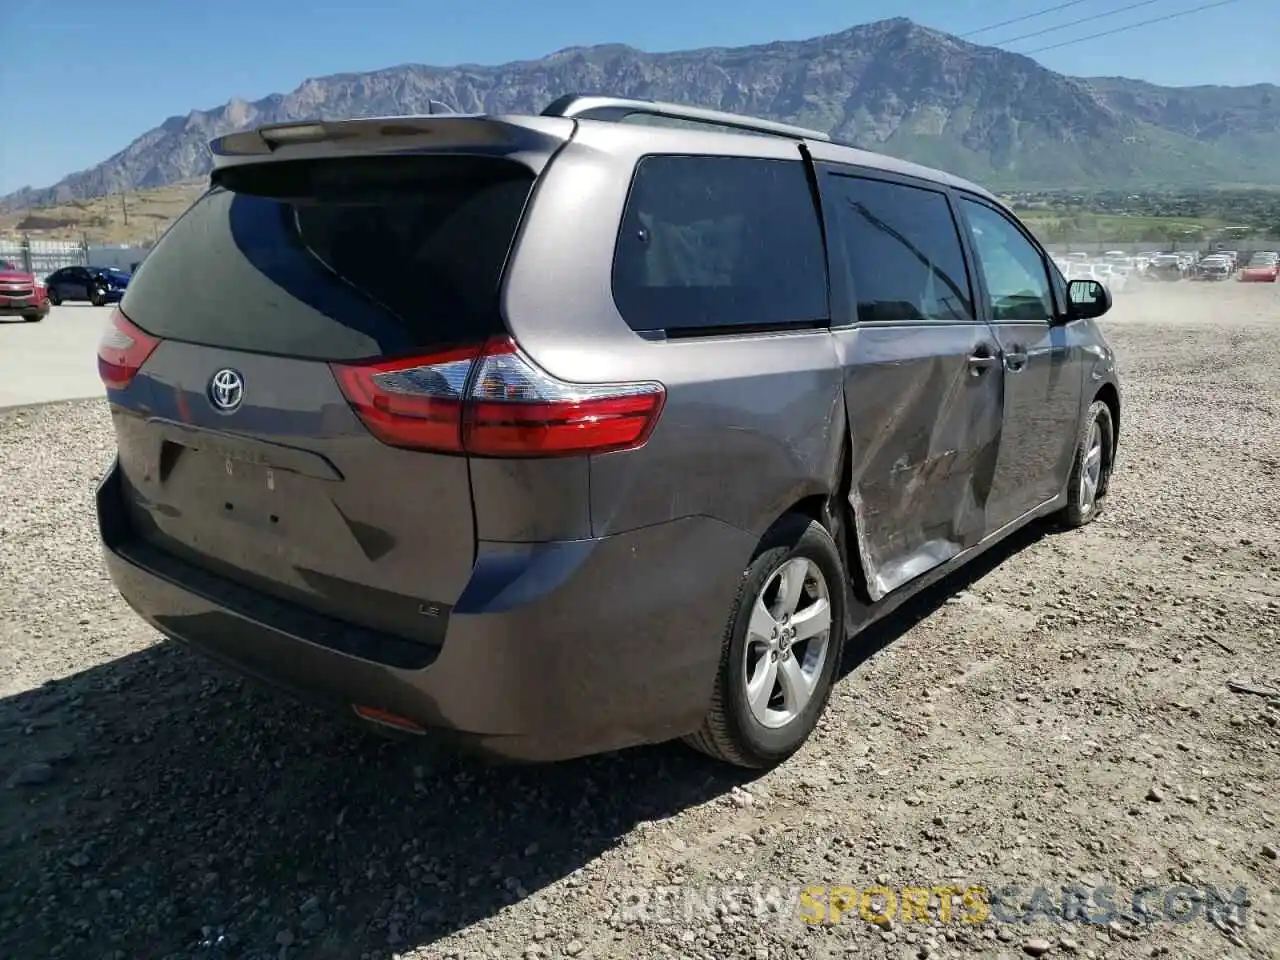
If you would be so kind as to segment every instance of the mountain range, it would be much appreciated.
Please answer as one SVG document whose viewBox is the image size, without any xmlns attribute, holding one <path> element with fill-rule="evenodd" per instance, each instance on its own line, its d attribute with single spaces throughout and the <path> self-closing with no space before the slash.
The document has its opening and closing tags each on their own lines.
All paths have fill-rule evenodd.
<svg viewBox="0 0 1280 960">
<path fill-rule="evenodd" d="M 11 210 L 158 186 L 206 175 L 211 166 L 207 141 L 227 132 L 267 123 L 428 112 L 428 101 L 440 100 L 459 112 L 536 113 L 564 92 L 597 93 L 666 100 L 773 118 L 826 130 L 839 140 L 938 167 L 1000 188 L 1145 187 L 1202 183 L 1280 184 L 1280 86 L 1170 88 L 1122 78 L 1073 78 L 1049 70 L 1027 56 L 975 44 L 899 17 L 808 40 L 651 54 L 620 44 L 565 49 L 540 59 L 493 66 L 405 66 L 305 80 L 295 91 L 172 117 L 99 164 L 42 189 L 26 188 L 0 199 L 0 209 Z"/>
</svg>

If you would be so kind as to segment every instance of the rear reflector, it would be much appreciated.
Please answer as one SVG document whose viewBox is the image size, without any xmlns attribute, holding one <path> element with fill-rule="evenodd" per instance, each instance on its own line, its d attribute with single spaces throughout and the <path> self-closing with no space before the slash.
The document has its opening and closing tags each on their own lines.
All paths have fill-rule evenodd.
<svg viewBox="0 0 1280 960">
<path fill-rule="evenodd" d="M 108 389 L 121 390 L 128 387 L 133 378 L 157 347 L 160 341 L 135 327 L 117 307 L 112 313 L 97 350 L 98 368 L 101 380 Z"/>
<path fill-rule="evenodd" d="M 491 339 L 485 346 L 399 361 L 333 365 L 334 375 L 355 412 L 375 436 L 390 446 L 495 457 L 545 457 L 594 454 L 642 446 L 652 431 L 665 401 L 665 389 L 658 383 L 578 384 L 561 381 L 538 368 L 509 337 Z"/>
<path fill-rule="evenodd" d="M 364 720 L 407 732 L 421 735 L 425 733 L 424 729 L 419 725 L 408 719 L 377 708 L 363 705 L 353 705 L 354 712 Z"/>
</svg>

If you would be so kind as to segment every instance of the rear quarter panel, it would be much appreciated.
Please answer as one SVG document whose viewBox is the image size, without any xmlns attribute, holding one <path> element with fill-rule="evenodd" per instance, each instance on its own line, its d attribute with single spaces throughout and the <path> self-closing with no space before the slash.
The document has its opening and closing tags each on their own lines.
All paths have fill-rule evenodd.
<svg viewBox="0 0 1280 960">
<path fill-rule="evenodd" d="M 667 130 L 648 126 L 582 121 L 575 136 L 543 174 L 515 249 L 504 290 L 504 309 L 512 332 L 537 363 L 557 377 L 577 382 L 656 380 L 665 386 L 668 398 L 658 425 L 644 448 L 591 458 L 590 467 L 590 523 L 593 536 L 603 536 L 689 516 L 710 516 L 759 537 L 791 504 L 808 495 L 830 492 L 837 476 L 844 429 L 842 376 L 830 335 L 826 330 L 655 341 L 640 337 L 628 327 L 614 303 L 611 288 L 613 250 L 636 162 L 645 155 L 667 153 L 800 159 L 798 144 L 779 139 Z"/>
</svg>

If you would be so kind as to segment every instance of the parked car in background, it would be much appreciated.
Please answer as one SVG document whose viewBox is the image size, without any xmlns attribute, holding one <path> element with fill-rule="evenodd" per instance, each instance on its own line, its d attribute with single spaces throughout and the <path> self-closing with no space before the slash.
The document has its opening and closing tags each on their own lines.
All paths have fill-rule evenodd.
<svg viewBox="0 0 1280 960">
<path fill-rule="evenodd" d="M 1127 285 L 1127 274 L 1122 272 L 1114 264 L 1102 262 L 1090 264 L 1090 274 L 1085 279 L 1092 279 L 1104 283 L 1112 293 L 1123 293 Z"/>
<path fill-rule="evenodd" d="M 1148 265 L 1146 274 L 1149 278 L 1159 281 L 1180 281 L 1186 277 L 1186 267 L 1183 260 L 1177 254 L 1167 253 L 1154 256 Z"/>
<path fill-rule="evenodd" d="M 1222 254 L 1213 254 L 1200 259 L 1194 268 L 1193 279 L 1208 281 L 1220 281 L 1229 279 L 1234 272 L 1234 266 L 1229 256 Z"/>
<path fill-rule="evenodd" d="M 49 298 L 54 306 L 64 302 L 86 301 L 95 306 L 102 306 L 121 301 L 131 278 L 131 273 L 114 267 L 72 266 L 60 269 L 49 275 L 45 282 L 48 289 Z"/>
<path fill-rule="evenodd" d="M 1111 278 L 1109 284 L 1114 292 L 1124 292 L 1135 278 L 1135 271 L 1128 261 L 1110 264 Z"/>
<path fill-rule="evenodd" d="M 1238 275 L 1238 280 L 1242 282 L 1276 282 L 1280 274 L 1280 254 L 1272 252 L 1260 252 L 1253 255 L 1247 265 L 1241 269 Z"/>
<path fill-rule="evenodd" d="M 1072 261 L 1068 263 L 1063 271 L 1064 277 L 1069 280 L 1091 280 L 1104 283 L 1112 293 L 1121 292 L 1126 288 L 1128 279 L 1127 273 L 1108 263 L 1089 263 Z"/>
<path fill-rule="evenodd" d="M 49 314 L 50 304 L 45 286 L 30 272 L 9 261 L 0 260 L 0 316 L 11 317 L 18 316 L 29 322 L 38 322 Z"/>
</svg>

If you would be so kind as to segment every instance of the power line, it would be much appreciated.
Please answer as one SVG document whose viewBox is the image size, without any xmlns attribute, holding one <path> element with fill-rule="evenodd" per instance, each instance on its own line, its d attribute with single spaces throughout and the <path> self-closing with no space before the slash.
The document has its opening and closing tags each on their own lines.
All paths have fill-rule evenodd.
<svg viewBox="0 0 1280 960">
<path fill-rule="evenodd" d="M 1239 0 L 1218 0 L 1217 2 L 1205 4 L 1185 10 L 1140 22 L 1057 43 L 1027 51 L 1019 51 L 1023 55 L 1029 55 L 1055 49 L 1073 44 L 1087 41 L 1170 20 L 1202 11 L 1224 6 L 1237 2 Z"/>
<path fill-rule="evenodd" d="M 1137 0 L 1139 1 L 1124 6 L 1076 20 L 1042 29 L 1005 40 L 991 43 L 992 46 L 1001 46 L 1040 36 L 1045 34 L 1102 19 L 1135 9 L 1153 4 L 1161 0 Z"/>
<path fill-rule="evenodd" d="M 1068 1 L 1042 10 L 997 23 L 983 28 L 959 35 L 963 39 L 967 38 L 996 29 L 1029 20 L 1078 5 L 1088 0 L 1068 0 Z"/>
</svg>

